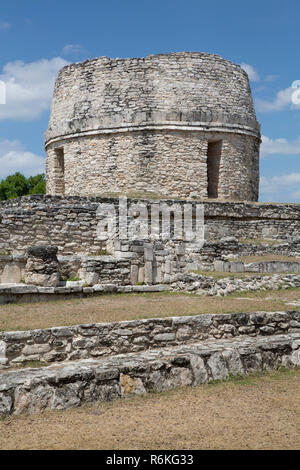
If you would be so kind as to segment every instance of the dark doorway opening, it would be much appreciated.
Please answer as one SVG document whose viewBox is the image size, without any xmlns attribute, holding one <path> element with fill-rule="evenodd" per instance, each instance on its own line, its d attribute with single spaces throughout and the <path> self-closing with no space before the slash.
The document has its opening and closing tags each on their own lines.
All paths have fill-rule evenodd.
<svg viewBox="0 0 300 470">
<path fill-rule="evenodd" d="M 215 141 L 208 141 L 207 158 L 207 179 L 208 183 L 207 192 L 209 198 L 218 198 L 218 192 L 219 176 L 220 164 L 222 148 L 222 140 Z"/>
<path fill-rule="evenodd" d="M 64 152 L 63 148 L 59 148 L 55 149 L 55 194 L 62 194 L 62 196 L 65 192 L 65 178 L 64 171 L 65 173 L 64 162 Z"/>
</svg>

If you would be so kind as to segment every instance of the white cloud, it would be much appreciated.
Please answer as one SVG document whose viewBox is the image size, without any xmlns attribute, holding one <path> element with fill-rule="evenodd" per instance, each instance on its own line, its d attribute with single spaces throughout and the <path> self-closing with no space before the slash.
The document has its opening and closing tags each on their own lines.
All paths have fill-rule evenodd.
<svg viewBox="0 0 300 470">
<path fill-rule="evenodd" d="M 45 172 L 45 158 L 28 151 L 26 151 L 20 141 L 16 140 L 12 141 L 8 140 L 2 140 L 0 143 L 0 179 L 2 179 L 9 175 L 13 174 L 18 171 L 25 175 L 26 177 L 31 176 Z"/>
<path fill-rule="evenodd" d="M 293 141 L 289 141 L 285 138 L 271 139 L 263 135 L 262 138 L 262 142 L 261 146 L 260 151 L 261 156 L 264 157 L 270 155 L 278 154 L 285 155 L 300 155 L 300 137 Z"/>
<path fill-rule="evenodd" d="M 11 23 L 6 22 L 2 21 L 0 21 L 0 30 L 6 30 L 10 28 L 11 27 Z"/>
<path fill-rule="evenodd" d="M 65 45 L 62 51 L 63 56 L 64 55 L 71 56 L 78 56 L 87 55 L 88 53 L 88 52 L 82 45 L 76 44 L 67 44 L 69 45 Z"/>
<path fill-rule="evenodd" d="M 271 75 L 267 75 L 264 80 L 266 82 L 272 82 L 276 80 L 277 80 L 278 76 L 279 75 L 273 75 L 269 74 Z"/>
<path fill-rule="evenodd" d="M 255 81 L 259 81 L 259 77 L 257 72 L 256 71 L 253 66 L 252 66 L 248 64 L 244 63 L 239 65 L 244 69 L 248 75 L 250 80 Z"/>
<path fill-rule="evenodd" d="M 300 173 L 292 173 L 284 175 L 275 176 L 268 178 L 262 176 L 260 180 L 260 199 L 263 200 L 273 202 L 300 202 L 300 193 L 299 189 L 300 183 Z"/>
<path fill-rule="evenodd" d="M 300 202 L 300 172 L 293 172 L 293 173 L 278 175 L 279 176 L 268 177 L 262 176 L 260 179 L 260 200 L 274 202 Z M 286 138 L 271 139 L 266 136 L 262 136 L 261 152 L 261 156 L 264 157 L 277 154 L 284 156 L 285 155 L 297 155 L 300 160 L 300 137 L 292 141 L 288 141 Z"/>
<path fill-rule="evenodd" d="M 292 109 L 300 109 L 300 104 L 294 104 L 292 100 L 292 96 L 296 89 L 291 86 L 283 90 L 281 90 L 277 93 L 276 98 L 272 101 L 263 100 L 258 98 L 255 100 L 256 108 L 259 111 L 265 112 L 276 111 L 280 111 L 289 106 Z"/>
<path fill-rule="evenodd" d="M 253 89 L 254 94 L 255 93 L 259 93 L 264 91 L 268 88 L 264 85 L 261 85 L 256 87 Z"/>
<path fill-rule="evenodd" d="M 59 70 L 69 63 L 61 57 L 57 57 L 50 60 L 45 59 L 27 64 L 21 61 L 9 62 L 3 68 L 2 74 L 0 74 L 0 80 L 4 82 L 6 86 L 6 104 L 0 106 L 0 120 L 8 119 L 21 120 L 27 121 L 39 118 L 42 112 L 50 108 L 54 82 Z"/>
</svg>

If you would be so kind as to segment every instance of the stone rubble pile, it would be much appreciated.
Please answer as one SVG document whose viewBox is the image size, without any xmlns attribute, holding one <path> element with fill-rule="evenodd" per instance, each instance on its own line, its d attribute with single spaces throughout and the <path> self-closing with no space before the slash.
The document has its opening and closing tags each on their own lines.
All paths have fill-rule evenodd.
<svg viewBox="0 0 300 470">
<path fill-rule="evenodd" d="M 284 289 L 300 287 L 300 275 L 287 274 L 283 275 L 276 274 L 272 275 L 256 275 L 247 277 L 246 275 L 240 278 L 230 276 L 219 279 L 213 277 L 209 277 L 194 273 L 183 273 L 175 275 L 171 286 L 172 290 L 178 291 L 191 292 L 200 295 L 211 295 L 224 296 L 237 291 L 253 291 L 273 289 Z"/>
</svg>

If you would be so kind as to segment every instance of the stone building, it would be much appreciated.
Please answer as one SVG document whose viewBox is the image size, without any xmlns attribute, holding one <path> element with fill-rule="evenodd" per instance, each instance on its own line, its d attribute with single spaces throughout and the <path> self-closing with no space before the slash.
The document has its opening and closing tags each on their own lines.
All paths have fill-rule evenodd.
<svg viewBox="0 0 300 470">
<path fill-rule="evenodd" d="M 82 196 L 126 194 L 130 195 L 153 194 L 161 196 L 187 198 L 191 197 L 243 201 L 258 201 L 260 127 L 256 119 L 247 73 L 239 66 L 214 54 L 192 52 L 151 55 L 145 58 L 113 59 L 103 57 L 67 66 L 60 71 L 55 86 L 49 125 L 45 138 L 47 157 L 47 193 L 53 195 L 78 195 Z"/>
</svg>

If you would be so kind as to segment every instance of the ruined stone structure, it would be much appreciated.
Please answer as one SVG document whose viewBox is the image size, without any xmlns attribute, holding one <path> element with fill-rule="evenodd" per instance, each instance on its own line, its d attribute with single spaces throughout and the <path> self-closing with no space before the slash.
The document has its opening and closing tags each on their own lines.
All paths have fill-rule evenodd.
<svg viewBox="0 0 300 470">
<path fill-rule="evenodd" d="M 247 74 L 241 67 L 216 55 L 196 52 L 151 55 L 145 58 L 115 59 L 104 57 L 63 67 L 56 81 L 49 125 L 46 135 L 47 169 L 47 193 L 53 195 L 100 195 L 150 193 L 163 196 L 187 198 L 191 197 L 243 201 L 258 201 L 260 128 L 256 118 Z"/>
<path fill-rule="evenodd" d="M 247 74 L 238 66 L 215 55 L 199 53 L 175 53 L 166 55 L 154 55 L 141 59 L 110 59 L 105 57 L 64 67 L 56 82 L 49 126 L 46 136 L 47 166 L 47 195 L 33 195 L 0 202 L 0 303 L 46 301 L 73 297 L 82 298 L 112 293 L 179 291 L 202 295 L 224 296 L 237 291 L 300 288 L 300 204 L 258 203 L 260 129 L 255 116 Z M 86 402 L 103 401 L 225 379 L 233 375 L 240 375 L 283 367 L 300 367 L 300 299 L 286 303 L 288 311 L 227 314 L 208 314 L 104 323 L 83 324 L 22 331 L 0 331 L 0 416 L 74 407 Z M 28 367 L 33 361 L 41 362 L 40 367 Z M 116 194 L 125 194 L 128 198 L 117 198 Z"/>
</svg>

